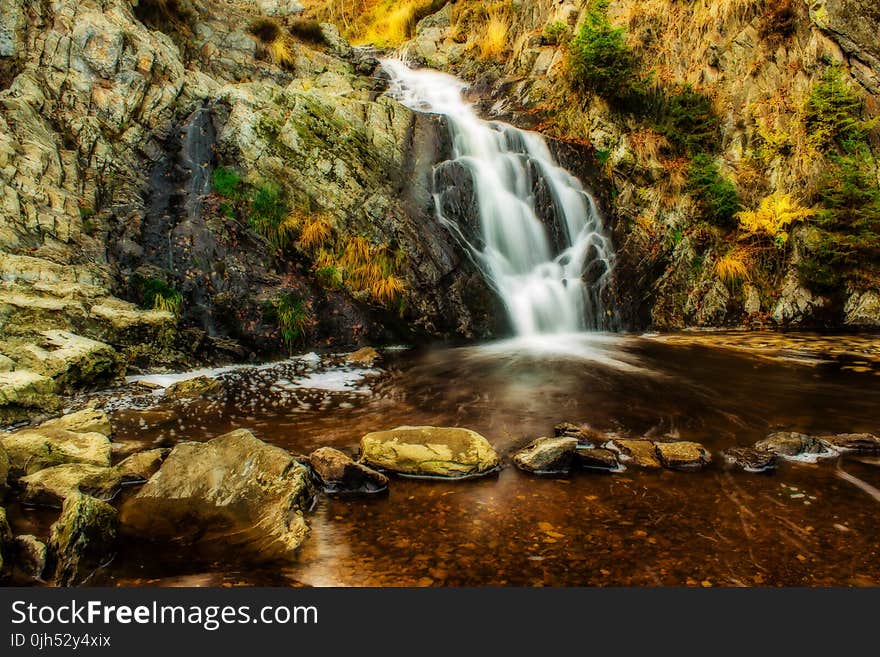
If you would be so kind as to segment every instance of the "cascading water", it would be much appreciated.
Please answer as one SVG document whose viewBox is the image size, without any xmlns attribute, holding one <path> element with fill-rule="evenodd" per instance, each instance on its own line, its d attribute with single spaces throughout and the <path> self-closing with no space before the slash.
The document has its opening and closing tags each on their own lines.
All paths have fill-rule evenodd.
<svg viewBox="0 0 880 657">
<path fill-rule="evenodd" d="M 594 202 L 578 180 L 558 165 L 541 135 L 517 129 L 507 123 L 482 121 L 464 97 L 465 84 L 452 76 L 428 69 L 414 70 L 399 60 L 385 60 L 382 65 L 392 78 L 390 95 L 414 110 L 439 114 L 447 118 L 452 140 L 453 159 L 435 168 L 435 196 L 438 218 L 462 239 L 503 301 L 518 337 L 610 329 L 613 317 L 603 309 L 602 296 L 611 276 L 613 251 Z M 442 185 L 442 174 L 451 163 L 468 173 L 480 226 L 473 236 L 446 215 L 444 194 L 455 193 L 456 184 Z M 550 198 L 546 208 L 538 206 L 540 192 Z"/>
</svg>

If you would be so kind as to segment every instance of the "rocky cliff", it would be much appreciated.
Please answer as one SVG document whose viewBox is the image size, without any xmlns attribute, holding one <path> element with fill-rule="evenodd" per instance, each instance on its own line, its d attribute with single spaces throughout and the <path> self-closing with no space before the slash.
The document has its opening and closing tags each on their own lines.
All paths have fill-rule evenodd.
<svg viewBox="0 0 880 657">
<path fill-rule="evenodd" d="M 392 14 L 382 2 L 343 3 L 317 0 L 305 4 L 317 15 L 337 16 L 353 38 L 385 43 L 415 64 L 443 68 L 471 80 L 486 114 L 562 138 L 585 167 L 577 171 L 603 197 L 619 250 L 617 303 L 633 327 L 677 328 L 686 326 L 873 327 L 880 325 L 880 238 L 880 198 L 877 162 L 880 65 L 876 36 L 880 20 L 875 3 L 790 0 L 623 0 L 458 2 L 402 2 Z"/>
<path fill-rule="evenodd" d="M 14 421 L 59 406 L 54 393 L 114 380 L 126 369 L 214 360 L 242 360 L 312 346 L 486 334 L 492 327 L 492 300 L 474 267 L 433 220 L 429 183 L 430 167 L 446 147 L 444 128 L 433 118 L 415 115 L 385 95 L 370 52 L 352 49 L 332 27 L 299 19 L 300 4 L 282 1 L 171 0 L 51 2 L 44 0 L 2 0 L 0 7 L 0 307 L 0 422 Z"/>
</svg>

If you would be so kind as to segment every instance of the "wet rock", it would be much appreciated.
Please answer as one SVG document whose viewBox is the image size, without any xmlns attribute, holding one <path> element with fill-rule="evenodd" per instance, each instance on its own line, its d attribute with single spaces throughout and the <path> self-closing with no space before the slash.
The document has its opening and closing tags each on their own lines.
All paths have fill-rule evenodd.
<svg viewBox="0 0 880 657">
<path fill-rule="evenodd" d="M 171 450 L 167 448 L 158 448 L 154 449 L 135 453 L 121 461 L 114 469 L 120 477 L 122 483 L 127 483 L 141 481 L 145 481 L 151 478 L 159 469 Z"/>
<path fill-rule="evenodd" d="M 365 435 L 361 441 L 361 461 L 371 466 L 407 475 L 430 477 L 459 478 L 481 475 L 495 470 L 500 464 L 500 459 L 490 443 L 478 433 L 464 428 L 416 427 L 403 426 L 387 431 L 375 432 Z"/>
<path fill-rule="evenodd" d="M 607 439 L 606 435 L 586 424 L 576 424 L 567 422 L 563 422 L 554 426 L 554 434 L 558 437 L 572 437 L 577 439 L 580 444 L 585 445 L 594 445 L 601 444 Z"/>
<path fill-rule="evenodd" d="M 50 378 L 28 370 L 17 370 L 15 371 L 0 372 L 0 424 L 8 424 L 27 419 L 29 415 L 35 411 L 53 412 L 60 408 L 60 401 L 56 393 L 55 383 Z"/>
<path fill-rule="evenodd" d="M 819 440 L 835 450 L 842 452 L 861 454 L 876 454 L 880 453 L 880 438 L 872 434 L 862 433 L 852 433 L 848 434 L 826 435 L 819 436 Z"/>
<path fill-rule="evenodd" d="M 84 583 L 101 566 L 109 562 L 114 553 L 118 522 L 117 512 L 112 506 L 105 502 L 81 493 L 75 493 L 67 498 L 64 502 L 61 515 L 51 528 L 49 546 L 56 558 L 55 583 L 60 586 L 69 586 Z"/>
<path fill-rule="evenodd" d="M 220 381 L 204 376 L 201 376 L 178 382 L 173 384 L 166 389 L 165 394 L 167 397 L 178 399 L 201 397 L 209 398 L 217 395 L 223 390 L 223 386 Z"/>
<path fill-rule="evenodd" d="M 867 291 L 865 292 L 854 292 L 847 301 L 844 309 L 845 315 L 844 323 L 849 326 L 880 328 L 880 292 L 874 291 Z"/>
<path fill-rule="evenodd" d="M 303 514 L 311 505 L 313 493 L 308 470 L 283 449 L 265 443 L 246 430 L 240 429 L 203 443 L 182 443 L 177 445 L 158 470 L 137 494 L 126 502 L 122 509 L 122 528 L 125 533 L 153 540 L 171 541 L 211 548 L 222 545 L 223 549 L 248 548 L 265 558 L 288 558 L 307 536 L 308 528 Z"/>
<path fill-rule="evenodd" d="M 797 273 L 790 273 L 786 277 L 781 291 L 781 295 L 770 316 L 777 325 L 792 326 L 803 323 L 828 304 L 828 299 L 814 295 L 811 291 L 801 285 Z"/>
<path fill-rule="evenodd" d="M 792 458 L 813 455 L 813 456 L 827 454 L 828 450 L 818 438 L 795 432 L 777 432 L 770 435 L 766 438 L 755 443 L 754 448 L 758 450 L 769 451 L 783 457 Z"/>
<path fill-rule="evenodd" d="M 367 346 L 369 347 L 364 347 L 346 356 L 345 359 L 346 363 L 367 367 L 372 367 L 376 360 L 380 358 L 380 354 L 374 348 Z"/>
<path fill-rule="evenodd" d="M 579 445 L 575 451 L 575 461 L 581 468 L 593 470 L 614 471 L 621 468 L 617 455 L 614 451 L 601 448 L 588 447 Z"/>
<path fill-rule="evenodd" d="M 576 438 L 562 436 L 551 438 L 543 437 L 534 441 L 513 456 L 513 462 L 520 469 L 527 472 L 538 474 L 568 472 L 571 466 L 578 443 Z"/>
<path fill-rule="evenodd" d="M 115 350 L 107 344 L 80 336 L 68 331 L 57 330 L 41 331 L 41 338 L 38 343 L 27 345 L 19 351 L 18 358 L 19 365 L 51 378 L 59 391 L 66 392 L 100 383 L 108 383 L 119 376 L 118 357 Z"/>
<path fill-rule="evenodd" d="M 309 457 L 309 461 L 316 474 L 320 479 L 326 491 L 331 493 L 340 492 L 358 492 L 371 493 L 383 491 L 387 489 L 389 481 L 386 476 L 360 463 L 356 462 L 347 455 L 336 449 L 328 447 L 316 449 Z"/>
<path fill-rule="evenodd" d="M 648 440 L 613 439 L 606 444 L 607 448 L 617 452 L 621 461 L 627 464 L 631 464 L 645 468 L 660 468 L 661 464 L 658 458 L 654 443 Z"/>
<path fill-rule="evenodd" d="M 726 462 L 734 466 L 739 467 L 748 472 L 763 472 L 775 469 L 778 463 L 778 457 L 774 452 L 758 449 L 751 447 L 731 447 L 722 451 L 722 455 Z"/>
<path fill-rule="evenodd" d="M 82 411 L 48 421 L 34 428 L 28 428 L 0 437 L 0 444 L 8 453 L 10 476 L 15 478 L 34 473 L 42 469 L 66 463 L 84 463 L 106 467 L 110 465 L 111 444 L 109 438 L 111 431 L 109 420 L 105 413 L 92 409 Z"/>
<path fill-rule="evenodd" d="M 654 443 L 657 453 L 663 466 L 669 469 L 684 470 L 693 470 L 700 469 L 711 462 L 711 456 L 701 444 L 688 441 L 667 442 Z"/>
<path fill-rule="evenodd" d="M 22 487 L 21 500 L 29 504 L 61 507 L 65 499 L 76 493 L 80 492 L 105 501 L 110 499 L 118 492 L 121 480 L 119 473 L 113 468 L 81 463 L 70 463 L 42 469 L 20 479 L 18 484 Z"/>
<path fill-rule="evenodd" d="M 32 535 L 22 535 L 15 537 L 13 547 L 15 569 L 31 580 L 42 581 L 47 562 L 48 550 L 47 546 Z"/>
</svg>

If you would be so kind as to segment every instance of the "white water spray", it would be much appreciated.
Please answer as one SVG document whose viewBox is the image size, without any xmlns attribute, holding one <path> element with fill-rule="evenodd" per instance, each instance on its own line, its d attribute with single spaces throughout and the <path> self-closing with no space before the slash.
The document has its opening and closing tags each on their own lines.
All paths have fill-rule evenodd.
<svg viewBox="0 0 880 657">
<path fill-rule="evenodd" d="M 438 216 L 466 245 L 505 304 L 516 334 L 522 337 L 610 328 L 611 318 L 603 307 L 602 296 L 611 276 L 613 251 L 594 202 L 578 180 L 558 165 L 540 134 L 519 130 L 505 123 L 482 121 L 464 97 L 466 85 L 455 77 L 431 70 L 413 70 L 399 60 L 385 60 L 382 65 L 392 78 L 391 96 L 414 110 L 439 114 L 447 118 L 452 140 L 453 162 L 466 170 L 472 179 L 480 229 L 478 237 L 466 236 L 460 226 L 443 215 L 443 195 L 447 190 L 438 189 L 437 176 L 444 164 L 435 168 L 435 198 Z M 538 209 L 539 189 L 552 200 L 550 207 Z"/>
</svg>

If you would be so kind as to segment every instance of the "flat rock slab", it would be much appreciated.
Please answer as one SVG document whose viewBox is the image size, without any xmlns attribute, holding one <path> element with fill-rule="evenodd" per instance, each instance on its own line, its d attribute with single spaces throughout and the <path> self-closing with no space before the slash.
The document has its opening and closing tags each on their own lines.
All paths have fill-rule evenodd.
<svg viewBox="0 0 880 657">
<path fill-rule="evenodd" d="M 310 508 L 314 493 L 307 468 L 296 461 L 287 451 L 259 440 L 249 431 L 240 429 L 203 443 L 181 443 L 175 447 L 159 469 L 135 496 L 124 504 L 121 515 L 123 533 L 148 539 L 198 545 L 212 549 L 250 549 L 263 558 L 290 558 L 309 533 L 303 513 Z"/>
<path fill-rule="evenodd" d="M 596 470 L 609 472 L 618 471 L 622 467 L 618 459 L 617 453 L 608 449 L 580 446 L 580 444 L 575 451 L 575 462 L 582 468 L 590 470 Z"/>
<path fill-rule="evenodd" d="M 578 443 L 576 438 L 563 436 L 551 438 L 547 437 L 538 438 L 513 456 L 513 461 L 517 468 L 530 473 L 539 474 L 547 474 L 567 472 L 570 470 Z"/>
<path fill-rule="evenodd" d="M 674 442 L 658 442 L 654 444 L 661 463 L 665 468 L 677 470 L 696 470 L 701 469 L 711 462 L 711 454 L 699 443 L 687 441 L 678 441 Z"/>
<path fill-rule="evenodd" d="M 464 478 L 487 474 L 500 466 L 500 459 L 490 443 L 481 435 L 466 428 L 414 427 L 404 426 L 387 431 L 374 432 L 364 436 L 361 441 L 361 462 L 370 466 L 406 475 L 445 478 Z"/>
<path fill-rule="evenodd" d="M 115 496 L 121 486 L 121 476 L 112 468 L 82 463 L 69 463 L 43 469 L 20 479 L 18 485 L 22 487 L 21 500 L 28 504 L 61 507 L 65 499 L 75 493 L 80 492 L 105 501 Z"/>
<path fill-rule="evenodd" d="M 375 470 L 355 461 L 347 455 L 339 450 L 329 447 L 325 447 L 315 450 L 309 457 L 310 463 L 315 473 L 319 478 L 326 492 L 331 493 L 374 493 L 386 490 L 389 483 L 388 477 Z"/>
<path fill-rule="evenodd" d="M 654 443 L 648 440 L 630 439 L 614 439 L 606 444 L 607 447 L 619 453 L 621 461 L 627 464 L 632 464 L 644 468 L 653 469 L 662 467 L 655 448 Z"/>
<path fill-rule="evenodd" d="M 850 433 L 848 434 L 826 435 L 819 436 L 819 439 L 828 446 L 840 452 L 860 454 L 880 454 L 880 438 L 872 434 L 862 433 Z"/>
<path fill-rule="evenodd" d="M 778 464 L 778 458 L 775 453 L 765 450 L 759 450 L 752 447 L 731 447 L 722 451 L 722 455 L 727 463 L 740 468 L 748 472 L 766 472 L 775 469 Z"/>
<path fill-rule="evenodd" d="M 67 463 L 84 463 L 106 467 L 110 465 L 111 445 L 109 438 L 111 428 L 109 420 L 103 412 L 90 409 L 45 422 L 37 427 L 25 429 L 0 437 L 0 443 L 8 455 L 10 476 L 14 478 L 25 476 L 46 468 Z"/>
</svg>

